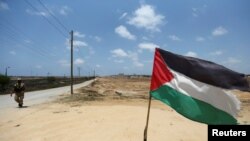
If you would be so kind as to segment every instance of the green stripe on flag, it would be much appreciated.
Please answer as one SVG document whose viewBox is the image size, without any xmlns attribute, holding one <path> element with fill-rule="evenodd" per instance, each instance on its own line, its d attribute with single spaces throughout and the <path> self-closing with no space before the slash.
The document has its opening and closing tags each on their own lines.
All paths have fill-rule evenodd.
<svg viewBox="0 0 250 141">
<path fill-rule="evenodd" d="M 171 107 L 184 116 L 192 120 L 208 124 L 214 124 L 212 125 L 221 124 L 237 124 L 237 120 L 234 117 L 227 113 L 207 103 L 197 99 L 191 97 L 181 93 L 170 87 L 166 85 L 164 85 L 159 88 L 155 90 L 150 92 L 150 93 L 154 98 L 163 102 Z"/>
</svg>

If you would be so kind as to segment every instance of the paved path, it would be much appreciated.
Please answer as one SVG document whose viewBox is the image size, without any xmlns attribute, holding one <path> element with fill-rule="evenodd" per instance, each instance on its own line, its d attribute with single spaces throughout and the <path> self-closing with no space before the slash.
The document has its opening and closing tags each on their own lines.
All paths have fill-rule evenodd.
<svg viewBox="0 0 250 141">
<path fill-rule="evenodd" d="M 24 101 L 24 105 L 31 106 L 35 104 L 39 104 L 45 102 L 47 102 L 53 100 L 58 96 L 65 93 L 69 93 L 70 91 L 70 86 L 65 86 L 63 87 L 55 88 L 43 90 L 38 91 L 26 92 L 25 95 Z M 14 100 L 14 94 L 11 98 L 9 94 L 7 95 L 1 95 L 0 98 L 0 110 L 1 110 L 12 107 L 17 104 Z M 74 85 L 74 90 L 88 85 L 94 81 L 95 80 L 91 80 L 78 84 Z"/>
</svg>

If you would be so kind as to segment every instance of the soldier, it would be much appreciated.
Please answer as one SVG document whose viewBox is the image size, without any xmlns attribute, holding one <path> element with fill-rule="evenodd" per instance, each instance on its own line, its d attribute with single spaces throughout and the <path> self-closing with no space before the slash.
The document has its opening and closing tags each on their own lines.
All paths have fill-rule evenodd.
<svg viewBox="0 0 250 141">
<path fill-rule="evenodd" d="M 14 86 L 13 92 L 12 92 L 10 96 L 12 97 L 12 94 L 15 93 L 15 97 L 14 98 L 16 102 L 17 102 L 19 107 L 21 108 L 23 106 L 23 102 L 24 96 L 25 86 L 20 77 L 19 79 L 18 77 L 17 82 Z"/>
</svg>

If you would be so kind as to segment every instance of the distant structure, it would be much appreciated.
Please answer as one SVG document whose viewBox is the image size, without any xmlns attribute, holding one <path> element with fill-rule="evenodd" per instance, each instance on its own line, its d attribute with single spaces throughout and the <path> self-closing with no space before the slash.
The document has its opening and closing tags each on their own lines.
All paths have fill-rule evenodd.
<svg viewBox="0 0 250 141">
<path fill-rule="evenodd" d="M 119 73 L 116 75 L 110 75 L 110 77 L 117 78 L 128 78 L 132 79 L 135 78 L 139 78 L 143 79 L 146 78 L 150 78 L 151 76 L 152 75 L 138 74 L 129 74 Z"/>
<path fill-rule="evenodd" d="M 119 73 L 118 76 L 124 76 L 124 73 Z"/>
</svg>

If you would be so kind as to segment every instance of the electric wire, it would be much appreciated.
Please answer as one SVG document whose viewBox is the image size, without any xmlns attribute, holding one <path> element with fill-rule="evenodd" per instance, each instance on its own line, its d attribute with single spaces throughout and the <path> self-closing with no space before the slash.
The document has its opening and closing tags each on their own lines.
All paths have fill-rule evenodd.
<svg viewBox="0 0 250 141">
<path fill-rule="evenodd" d="M 66 33 L 65 35 L 61 29 L 60 29 L 47 18 L 46 16 L 42 15 L 43 18 L 53 27 L 64 37 L 68 38 L 66 35 Z M 40 11 L 27 0 L 24 0 L 29 6 L 35 10 L 35 11 L 40 12 Z"/>
<path fill-rule="evenodd" d="M 49 14 L 59 23 L 57 24 L 60 24 L 64 30 L 68 33 L 71 31 L 69 30 L 68 29 L 56 16 L 43 4 L 41 0 L 38 0 L 38 1 Z"/>
</svg>

